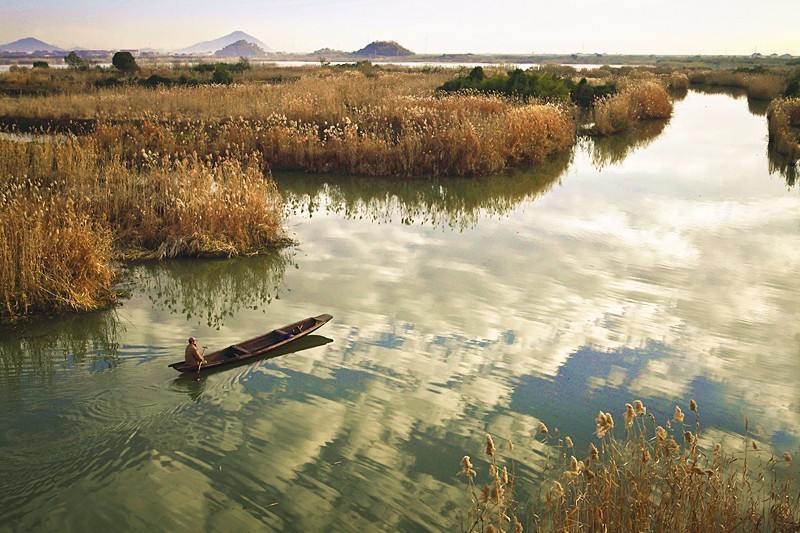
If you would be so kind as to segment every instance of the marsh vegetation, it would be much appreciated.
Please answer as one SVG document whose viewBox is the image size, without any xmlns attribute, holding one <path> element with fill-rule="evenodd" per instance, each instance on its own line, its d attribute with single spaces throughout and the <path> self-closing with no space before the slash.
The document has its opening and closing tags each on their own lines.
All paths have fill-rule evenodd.
<svg viewBox="0 0 800 533">
<path fill-rule="evenodd" d="M 366 62 L 350 65 L 291 69 L 251 65 L 243 59 L 237 63 L 158 66 L 105 69 L 17 69 L 0 77 L 3 92 L 18 96 L 0 98 L 0 120 L 8 131 L 34 133 L 35 141 L 0 140 L 0 188 L 3 194 L 2 233 L 4 253 L 0 283 L 2 314 L 15 316 L 44 310 L 91 309 L 109 302 L 114 273 L 111 263 L 120 258 L 250 254 L 285 243 L 281 228 L 281 198 L 268 175 L 275 170 L 379 176 L 482 176 L 543 163 L 572 149 L 580 122 L 589 120 L 593 135 L 617 135 L 672 116 L 671 91 L 685 91 L 689 83 L 725 82 L 720 76 L 641 68 L 603 68 L 586 75 L 570 67 L 547 66 L 537 70 L 474 69 L 455 74 L 442 68 L 406 69 L 379 67 Z M 791 100 L 770 112 L 770 132 L 781 152 L 792 158 L 798 144 L 786 140 L 797 127 Z M 786 73 L 731 73 L 755 94 L 771 95 L 790 86 Z M 23 228 L 15 222 L 21 217 L 32 222 Z M 575 102 L 589 111 L 576 113 Z"/>
<path fill-rule="evenodd" d="M 750 431 L 746 419 L 743 437 L 738 444 L 717 442 L 703 433 L 697 403 L 691 399 L 687 414 L 677 405 L 671 419 L 657 421 L 640 400 L 626 404 L 621 418 L 625 426 L 615 429 L 614 415 L 600 411 L 595 420 L 597 443 L 574 443 L 570 436 L 553 433 L 541 422 L 534 438 L 550 447 L 545 473 L 538 489 L 518 484 L 515 478 L 514 442 L 496 446 L 492 436 L 486 435 L 483 451 L 488 458 L 488 472 L 481 473 L 482 485 L 469 455 L 461 460 L 461 474 L 467 481 L 468 507 L 461 517 L 461 531 L 557 531 L 566 532 L 590 530 L 629 531 L 687 531 L 748 530 L 793 531 L 800 527 L 800 499 L 797 481 L 792 474 L 793 457 L 787 452 L 762 449 L 756 433 Z M 518 498 L 522 493 L 533 497 L 524 507 Z"/>
</svg>

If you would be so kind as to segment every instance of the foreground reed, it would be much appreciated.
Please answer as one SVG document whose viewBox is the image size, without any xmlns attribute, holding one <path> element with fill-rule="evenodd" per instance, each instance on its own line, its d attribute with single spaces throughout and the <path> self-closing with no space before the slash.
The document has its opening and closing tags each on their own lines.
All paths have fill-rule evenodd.
<svg viewBox="0 0 800 533">
<path fill-rule="evenodd" d="M 84 311 L 102 307 L 114 299 L 110 288 L 115 275 L 110 263 L 113 256 L 111 232 L 88 215 L 78 210 L 71 199 L 50 198 L 46 200 L 36 191 L 18 197 L 6 191 L 0 198 L 0 315 L 18 316 L 36 312 L 70 310 Z"/>
<path fill-rule="evenodd" d="M 782 98 L 774 100 L 770 105 L 767 112 L 769 136 L 769 143 L 792 164 L 800 160 L 800 98 L 794 98 Z"/>
<path fill-rule="evenodd" d="M 113 260 L 134 257 L 160 257 L 251 254 L 282 244 L 282 201 L 273 181 L 264 177 L 258 156 L 205 160 L 192 154 L 180 158 L 158 157 L 144 151 L 136 165 L 120 157 L 125 141 L 99 143 L 97 139 L 71 137 L 55 142 L 20 142 L 0 140 L 0 246 L 0 315 L 16 316 L 43 311 L 89 310 L 104 306 L 114 297 L 111 288 L 115 275 Z"/>
<path fill-rule="evenodd" d="M 654 119 L 665 119 L 670 117 L 672 113 L 672 103 L 666 90 L 661 84 L 655 81 L 634 81 L 627 84 L 617 93 L 604 98 L 597 102 L 594 110 L 595 132 L 604 135 L 610 135 L 622 132 L 631 128 L 640 121 Z"/>
<path fill-rule="evenodd" d="M 760 449 L 759 444 L 750 438 L 747 427 L 740 447 L 732 451 L 706 441 L 701 433 L 697 404 L 692 400 L 689 406 L 691 421 L 679 406 L 672 418 L 660 425 L 639 400 L 627 405 L 623 415 L 625 438 L 619 441 L 614 435 L 615 420 L 611 414 L 600 412 L 595 420 L 598 445 L 590 443 L 587 455 L 579 454 L 571 438 L 554 439 L 542 423 L 537 435 L 559 449 L 560 464 L 551 465 L 560 475 L 543 482 L 538 500 L 529 514 L 521 511 L 513 493 L 524 490 L 497 460 L 492 437 L 487 435 L 486 452 L 490 459 L 489 476 L 481 494 L 476 493 L 473 478 L 477 476 L 469 457 L 462 459 L 462 473 L 467 476 L 470 501 L 462 529 L 469 531 L 523 531 L 523 526 L 536 531 L 760 531 L 797 531 L 800 526 L 800 497 L 795 479 L 790 474 L 793 458 L 787 452 L 778 458 Z"/>
</svg>

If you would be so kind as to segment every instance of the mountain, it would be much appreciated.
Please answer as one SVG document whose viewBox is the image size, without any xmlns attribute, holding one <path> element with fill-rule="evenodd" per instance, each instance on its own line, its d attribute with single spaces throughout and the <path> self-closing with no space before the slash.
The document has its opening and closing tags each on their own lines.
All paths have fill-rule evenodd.
<svg viewBox="0 0 800 533">
<path fill-rule="evenodd" d="M 265 51 L 257 45 L 242 39 L 224 47 L 224 48 L 214 53 L 215 56 L 220 57 L 259 57 L 265 55 Z"/>
<path fill-rule="evenodd" d="M 173 51 L 174 54 L 199 55 L 208 55 L 218 51 L 238 41 L 243 40 L 249 43 L 255 44 L 266 52 L 273 52 L 275 51 L 259 40 L 241 31 L 236 31 L 228 35 L 214 40 L 201 42 L 185 48 Z"/>
<path fill-rule="evenodd" d="M 0 52 L 10 52 L 25 53 L 41 51 L 54 52 L 63 51 L 63 49 L 31 37 L 29 37 L 6 44 L 0 45 Z"/>
<path fill-rule="evenodd" d="M 414 55 L 415 53 L 405 48 L 394 41 L 374 41 L 374 42 L 359 50 L 351 53 L 352 56 L 363 57 L 397 57 Z"/>
</svg>

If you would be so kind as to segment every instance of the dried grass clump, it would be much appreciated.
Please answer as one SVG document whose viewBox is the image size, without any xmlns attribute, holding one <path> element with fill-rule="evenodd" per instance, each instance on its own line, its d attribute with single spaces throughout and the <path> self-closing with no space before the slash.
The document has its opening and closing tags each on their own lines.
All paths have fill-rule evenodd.
<svg viewBox="0 0 800 533">
<path fill-rule="evenodd" d="M 748 97 L 759 100 L 771 100 L 781 95 L 786 89 L 787 82 L 783 77 L 775 75 L 750 75 L 745 78 L 744 83 L 747 90 Z"/>
<path fill-rule="evenodd" d="M 86 214 L 78 211 L 72 198 L 44 197 L 34 184 L 29 183 L 19 188 L 6 188 L 0 199 L 0 315 L 16 316 L 45 311 L 84 311 L 96 309 L 112 301 L 114 296 L 110 289 L 115 275 L 110 263 L 112 256 L 112 236 L 108 229 L 94 221 Z"/>
<path fill-rule="evenodd" d="M 679 91 L 687 91 L 689 87 L 689 77 L 685 73 L 674 71 L 669 76 L 667 80 L 668 86 L 670 90 Z"/>
<path fill-rule="evenodd" d="M 273 113 L 262 119 L 238 118 L 221 122 L 199 120 L 186 123 L 158 121 L 151 116 L 141 122 L 116 124 L 101 121 L 93 135 L 107 152 L 114 152 L 122 159 L 138 165 L 144 164 L 142 153 L 181 154 L 196 153 L 202 157 L 240 157 L 257 152 L 270 168 L 383 176 L 392 175 L 482 175 L 499 172 L 509 167 L 540 163 L 553 153 L 567 150 L 574 142 L 574 121 L 567 108 L 546 104 L 522 104 L 500 97 L 462 94 L 439 97 L 403 96 L 387 97 L 383 102 L 327 113 L 331 105 L 319 107 L 318 95 L 306 94 L 298 102 L 292 99 L 286 106 L 286 113 Z"/>
<path fill-rule="evenodd" d="M 142 152 L 136 161 L 125 161 L 124 139 L 98 141 L 95 137 L 78 138 L 73 135 L 58 142 L 17 142 L 0 140 L 0 189 L 2 205 L 0 248 L 3 252 L 0 279 L 1 315 L 17 316 L 40 311 L 94 309 L 110 301 L 113 276 L 112 259 L 126 257 L 161 257 L 248 254 L 284 243 L 282 231 L 282 201 L 273 181 L 264 176 L 258 156 L 206 159 L 192 154 L 177 158 Z"/>
<path fill-rule="evenodd" d="M 800 98 L 781 98 L 772 101 L 767 112 L 769 136 L 769 142 L 777 151 L 788 159 L 791 164 L 800 160 Z"/>
<path fill-rule="evenodd" d="M 556 479 L 546 479 L 539 490 L 541 498 L 531 511 L 530 518 L 520 521 L 520 505 L 479 508 L 476 504 L 472 469 L 469 478 L 471 517 L 484 508 L 484 517 L 498 516 L 496 520 L 472 520 L 464 530 L 479 531 L 518 531 L 521 523 L 530 523 L 529 530 L 544 531 L 796 531 L 800 528 L 800 499 L 797 492 L 797 481 L 791 476 L 792 456 L 786 452 L 781 459 L 768 454 L 751 437 L 746 421 L 742 447 L 727 452 L 719 443 L 708 449 L 703 448 L 697 404 L 692 400 L 688 409 L 694 414 L 691 425 L 684 425 L 684 412 L 678 406 L 672 419 L 658 426 L 655 418 L 639 400 L 624 407 L 625 437 L 621 441 L 615 437 L 610 414 L 601 411 L 596 420 L 601 449 L 590 443 L 588 455 L 579 460 L 571 439 L 557 440 L 561 459 L 558 465 L 548 464 L 547 471 L 558 471 Z M 493 457 L 486 486 L 490 497 L 500 467 Z M 512 481 L 503 493 L 504 497 L 514 502 L 511 489 L 522 489 Z M 544 435 L 545 441 L 557 438 Z"/>
<path fill-rule="evenodd" d="M 621 132 L 630 128 L 639 121 L 653 119 L 665 119 L 670 117 L 672 112 L 672 103 L 666 90 L 660 83 L 653 81 L 628 82 L 620 92 L 606 97 L 597 102 L 594 109 L 595 127 L 596 132 L 603 135 L 609 135 Z"/>
<path fill-rule="evenodd" d="M 691 84 L 741 88 L 746 90 L 748 97 L 761 100 L 770 100 L 777 97 L 783 93 L 787 85 L 786 74 L 780 72 L 768 73 L 737 72 L 726 70 L 716 71 L 704 70 L 690 73 L 689 78 Z"/>
</svg>

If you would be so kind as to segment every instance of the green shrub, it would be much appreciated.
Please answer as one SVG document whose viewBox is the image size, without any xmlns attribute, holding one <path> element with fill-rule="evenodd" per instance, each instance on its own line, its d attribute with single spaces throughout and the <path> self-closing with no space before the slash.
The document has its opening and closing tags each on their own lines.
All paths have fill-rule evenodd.
<svg viewBox="0 0 800 533">
<path fill-rule="evenodd" d="M 539 98 L 550 100 L 565 101 L 569 98 L 570 90 L 568 81 L 549 74 L 543 74 L 532 70 L 524 71 L 520 69 L 515 69 L 506 73 L 487 76 L 481 67 L 475 67 L 468 75 L 459 77 L 444 83 L 438 90 L 446 92 L 465 90 L 475 90 L 479 92 L 504 94 L 524 99 Z"/>
<path fill-rule="evenodd" d="M 219 84 L 229 84 L 233 83 L 233 77 L 231 74 L 227 65 L 221 63 L 216 65 L 216 67 L 212 76 L 212 83 Z"/>
</svg>

